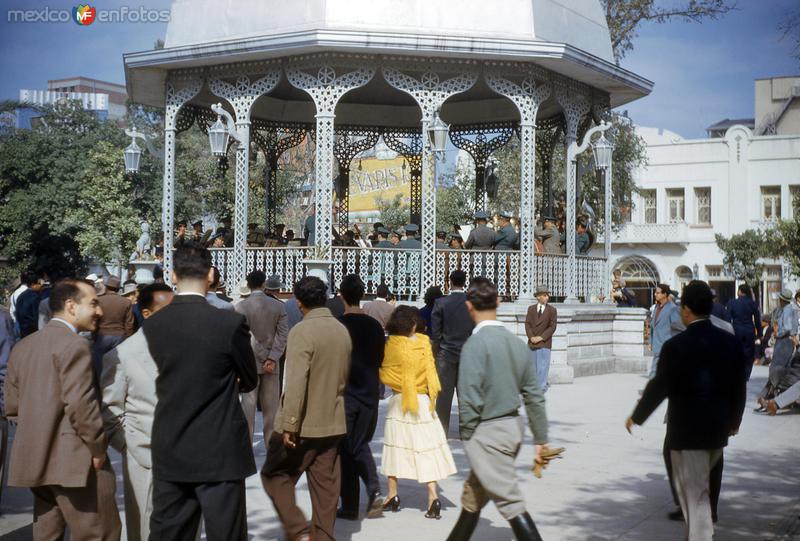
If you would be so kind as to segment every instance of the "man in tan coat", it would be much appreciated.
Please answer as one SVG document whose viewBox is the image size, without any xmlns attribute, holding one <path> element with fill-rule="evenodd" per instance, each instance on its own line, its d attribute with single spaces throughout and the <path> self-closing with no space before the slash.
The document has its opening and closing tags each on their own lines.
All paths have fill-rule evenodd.
<svg viewBox="0 0 800 541">
<path fill-rule="evenodd" d="M 274 420 L 280 396 L 279 381 L 281 377 L 279 366 L 279 362 L 285 350 L 289 330 L 287 316 L 284 303 L 270 294 L 280 289 L 281 285 L 279 276 L 271 276 L 268 282 L 263 271 L 256 270 L 247 275 L 247 284 L 251 291 L 251 295 L 236 305 L 235 310 L 246 317 L 251 336 L 251 345 L 255 357 L 258 382 L 256 389 L 242 395 L 241 403 L 249 426 L 251 441 L 253 437 L 256 406 L 260 402 L 262 412 L 264 441 L 268 441 L 272 433 Z M 265 281 L 267 290 L 265 294 Z"/>
<path fill-rule="evenodd" d="M 266 462 L 261 473 L 263 486 L 271 499 L 281 520 L 287 540 L 334 541 L 334 526 L 341 482 L 338 447 L 346 428 L 344 393 L 347 381 L 352 347 L 349 331 L 325 307 L 328 287 L 318 278 L 307 275 L 294 286 L 294 295 L 305 318 L 291 330 L 288 337 L 286 367 L 286 384 L 275 422 L 275 431 L 269 440 Z M 295 501 L 295 484 L 306 471 L 313 510 L 311 526 Z"/>
<path fill-rule="evenodd" d="M 95 331 L 97 319 L 102 315 L 94 288 L 82 281 L 62 280 L 52 289 L 49 302 L 54 316 L 45 328 L 21 341 L 11 353 L 5 386 L 6 412 L 18 425 L 11 452 L 9 485 L 30 488 L 34 496 L 33 539 L 61 539 L 68 525 L 73 540 L 119 540 L 121 525 L 115 501 L 115 476 L 106 458 L 107 442 L 92 373 L 92 362 L 88 342 L 76 333 Z"/>
</svg>

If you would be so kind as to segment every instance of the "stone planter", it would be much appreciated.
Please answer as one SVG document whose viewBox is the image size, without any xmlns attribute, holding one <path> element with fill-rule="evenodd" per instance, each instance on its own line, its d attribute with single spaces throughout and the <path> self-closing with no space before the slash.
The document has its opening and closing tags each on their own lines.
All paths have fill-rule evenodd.
<svg viewBox="0 0 800 541">
<path fill-rule="evenodd" d="M 136 267 L 136 271 L 135 276 L 131 277 L 139 284 L 152 284 L 154 281 L 153 271 L 158 263 L 156 260 L 133 260 L 133 261 L 128 262 Z"/>
</svg>

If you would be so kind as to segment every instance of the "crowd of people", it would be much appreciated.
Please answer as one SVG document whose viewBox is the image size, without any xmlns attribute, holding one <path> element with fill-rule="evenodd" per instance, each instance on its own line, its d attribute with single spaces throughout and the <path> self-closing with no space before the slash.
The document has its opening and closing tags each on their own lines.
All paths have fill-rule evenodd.
<svg viewBox="0 0 800 541">
<path fill-rule="evenodd" d="M 448 442 L 452 402 L 457 399 L 459 432 L 470 467 L 464 486 L 461 512 L 447 540 L 469 540 L 484 505 L 492 500 L 519 540 L 541 540 L 518 486 L 513 465 L 522 441 L 520 406 L 524 407 L 535 444 L 534 466 L 544 466 L 557 452 L 549 448 L 544 400 L 558 315 L 545 286 L 538 286 L 525 318 L 526 345 L 497 320 L 498 293 L 489 279 L 450 272 L 447 296 L 437 286 L 427 290 L 423 309 L 397 304 L 386 285 L 378 286 L 376 298 L 365 302 L 365 285 L 357 275 L 345 275 L 333 296 L 327 273 L 314 271 L 294 285 L 287 300 L 279 277 L 252 270 L 236 302 L 219 292 L 220 276 L 204 243 L 185 241 L 175 250 L 173 288 L 161 282 L 142 286 L 113 277 L 49 280 L 46 274 L 26 272 L 12 298 L 13 317 L 0 309 L 0 366 L 6 362 L 2 430 L 7 433 L 6 417 L 17 423 L 10 459 L 9 485 L 31 488 L 34 499 L 34 538 L 59 538 L 68 526 L 73 538 L 119 539 L 122 527 L 115 501 L 115 477 L 106 454 L 109 445 L 121 453 L 127 539 L 199 539 L 201 520 L 208 539 L 247 539 L 245 478 L 257 472 L 253 450 L 257 407 L 261 409 L 266 458 L 259 475 L 288 539 L 334 539 L 334 521 L 379 517 L 402 508 L 398 479 L 411 479 L 425 486 L 428 497 L 422 516 L 438 520 L 444 511 L 437 483 L 458 472 Z M 669 399 L 663 456 L 676 508 L 669 516 L 686 522 L 690 539 L 709 539 L 716 521 L 723 467 L 723 449 L 740 426 L 749 371 L 769 353 L 770 379 L 759 397 L 759 410 L 772 414 L 800 399 L 800 356 L 797 352 L 800 293 L 780 292 L 781 308 L 764 320 L 746 284 L 724 308 L 706 283 L 693 280 L 679 296 L 664 283 L 656 287 L 649 328 L 653 359 L 647 386 L 626 425 L 642 424 L 665 398 Z M 306 473 L 313 510 L 310 522 L 295 501 L 295 484 Z M 387 397 L 379 469 L 370 446 L 378 425 L 380 402 Z M 360 501 L 362 482 L 368 495 L 365 506 Z"/>
<path fill-rule="evenodd" d="M 494 217 L 480 210 L 474 214 L 473 226 L 464 240 L 461 225 L 454 224 L 451 231 L 436 231 L 436 250 L 458 250 L 507 251 L 520 249 L 520 220 L 507 211 L 500 211 Z M 334 226 L 332 233 L 334 246 L 368 248 L 421 249 L 419 225 L 411 223 L 397 229 L 388 227 L 380 222 L 374 222 L 370 234 L 364 234 L 357 224 L 341 233 Z M 248 223 L 246 246 L 252 247 L 309 246 L 315 244 L 316 218 L 313 214 L 304 221 L 301 237 L 296 237 L 294 231 L 286 228 L 285 224 L 276 224 L 273 230 L 267 231 L 255 223 Z M 223 217 L 221 225 L 214 230 L 210 229 L 204 230 L 202 221 L 195 221 L 190 232 L 187 219 L 178 222 L 174 240 L 175 247 L 191 240 L 216 248 L 233 247 L 234 237 L 230 217 Z M 546 215 L 538 219 L 534 232 L 535 253 L 566 254 L 566 234 L 563 218 Z M 587 215 L 578 217 L 575 227 L 576 254 L 587 255 L 595 240 Z"/>
<path fill-rule="evenodd" d="M 374 300 L 364 303 L 365 287 L 358 275 L 345 276 L 333 298 L 325 275 L 307 276 L 294 285 L 291 299 L 279 299 L 280 279 L 257 270 L 247 276 L 247 295 L 233 304 L 215 294 L 219 278 L 207 247 L 187 240 L 175 250 L 173 288 L 163 283 L 125 287 L 115 277 L 57 280 L 47 290 L 48 321 L 11 348 L 5 380 L 5 415 L 18 424 L 11 449 L 9 485 L 30 488 L 34 498 L 34 539 L 59 538 L 68 527 L 74 539 L 120 539 L 122 527 L 115 501 L 115 476 L 107 456 L 109 445 L 121 453 L 127 539 L 198 539 L 201 520 L 207 539 L 248 539 L 244 479 L 256 472 L 253 445 L 256 406 L 260 404 L 267 455 L 259 476 L 289 539 L 334 539 L 334 521 L 360 519 L 360 482 L 367 486 L 366 518 L 401 509 L 397 479 L 412 479 L 426 486 L 429 499 L 422 516 L 436 520 L 443 514 L 437 483 L 458 472 L 448 443 L 451 405 L 458 388 L 459 427 L 471 468 L 464 487 L 463 508 L 449 539 L 469 539 L 484 505 L 493 500 L 520 540 L 541 540 L 516 481 L 513 464 L 521 443 L 519 407 L 524 404 L 536 445 L 535 464 L 549 460 L 542 368 L 532 361 L 548 346 L 556 321 L 544 287 L 537 292 L 543 310 L 530 310 L 530 349 L 496 320 L 497 290 L 489 280 L 477 277 L 468 284 L 462 270 L 450 275 L 450 294 L 433 299 L 428 324 L 418 308 L 394 303 L 385 285 Z M 379 471 L 370 449 L 383 393 L 388 393 Z M 313 509 L 310 522 L 296 504 L 294 486 L 306 472 Z"/>
<path fill-rule="evenodd" d="M 702 282 L 695 281 L 680 296 L 666 284 L 658 284 L 655 289 L 655 302 L 649 312 L 649 334 L 652 359 L 648 385 L 628 425 L 643 423 L 663 398 L 673 393 L 667 415 L 668 428 L 663 448 L 663 455 L 675 509 L 668 514 L 670 519 L 686 521 L 697 539 L 710 539 L 717 519 L 724 463 L 723 450 L 729 437 L 738 432 L 745 400 L 745 384 L 750 378 L 754 365 L 770 363 L 769 378 L 759 396 L 755 411 L 774 415 L 782 408 L 792 407 L 800 403 L 800 291 L 782 290 L 779 295 L 780 307 L 771 314 L 762 316 L 749 284 L 740 284 L 736 297 L 723 306 L 717 299 L 716 292 Z M 676 395 L 684 389 L 677 379 L 696 387 L 700 395 Z M 702 454 L 687 455 L 688 450 L 703 450 Z M 703 325 L 693 325 L 699 318 Z M 729 411 L 722 410 L 726 403 Z"/>
</svg>

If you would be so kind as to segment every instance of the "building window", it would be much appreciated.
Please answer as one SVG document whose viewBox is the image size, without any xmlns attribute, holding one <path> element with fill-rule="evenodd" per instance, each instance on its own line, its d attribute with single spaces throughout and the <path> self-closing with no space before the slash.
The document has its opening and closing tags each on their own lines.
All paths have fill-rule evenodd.
<svg viewBox="0 0 800 541">
<path fill-rule="evenodd" d="M 641 192 L 644 205 L 644 223 L 649 224 L 655 224 L 657 221 L 657 190 L 644 190 Z"/>
<path fill-rule="evenodd" d="M 669 223 L 678 223 L 686 221 L 684 211 L 685 206 L 684 189 L 667 189 L 667 199 L 668 219 Z"/>
<path fill-rule="evenodd" d="M 780 219 L 781 215 L 781 190 L 780 186 L 761 186 L 761 219 L 767 221 L 772 221 Z"/>
<path fill-rule="evenodd" d="M 711 188 L 695 188 L 696 224 L 711 225 Z"/>
<path fill-rule="evenodd" d="M 790 187 L 790 218 L 792 219 L 800 217 L 800 185 L 794 185 Z"/>
</svg>

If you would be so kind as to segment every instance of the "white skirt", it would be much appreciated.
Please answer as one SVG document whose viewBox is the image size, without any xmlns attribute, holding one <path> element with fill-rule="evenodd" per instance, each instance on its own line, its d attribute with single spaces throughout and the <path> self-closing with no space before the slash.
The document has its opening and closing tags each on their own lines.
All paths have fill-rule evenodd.
<svg viewBox="0 0 800 541">
<path fill-rule="evenodd" d="M 424 394 L 418 394 L 418 413 L 402 412 L 402 394 L 395 393 L 389 400 L 384 433 L 381 473 L 386 476 L 415 480 L 421 483 L 438 481 L 456 473 L 456 468 L 442 425 L 435 412 L 430 410 L 430 398 Z"/>
</svg>

